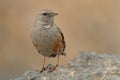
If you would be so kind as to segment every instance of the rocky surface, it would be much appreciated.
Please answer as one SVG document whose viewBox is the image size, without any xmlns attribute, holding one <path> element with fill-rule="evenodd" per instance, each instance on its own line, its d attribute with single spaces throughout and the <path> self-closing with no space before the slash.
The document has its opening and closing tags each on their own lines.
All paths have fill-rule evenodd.
<svg viewBox="0 0 120 80">
<path fill-rule="evenodd" d="M 72 59 L 68 64 L 68 66 L 58 66 L 55 71 L 51 72 L 48 72 L 48 70 L 44 71 L 45 72 L 40 73 L 36 71 L 28 71 L 26 72 L 22 75 L 14 79 L 10 79 L 13 80 L 120 80 L 120 56 L 118 55 L 101 54 L 97 54 L 93 52 L 89 53 L 87 53 L 81 52 L 78 56 Z"/>
</svg>

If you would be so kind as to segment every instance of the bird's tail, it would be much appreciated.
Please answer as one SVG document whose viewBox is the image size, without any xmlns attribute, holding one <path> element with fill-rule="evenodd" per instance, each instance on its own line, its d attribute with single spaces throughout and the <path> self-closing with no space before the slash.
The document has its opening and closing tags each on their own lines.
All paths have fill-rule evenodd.
<svg viewBox="0 0 120 80">
<path fill-rule="evenodd" d="M 67 56 L 65 52 L 62 52 L 61 55 Z"/>
</svg>

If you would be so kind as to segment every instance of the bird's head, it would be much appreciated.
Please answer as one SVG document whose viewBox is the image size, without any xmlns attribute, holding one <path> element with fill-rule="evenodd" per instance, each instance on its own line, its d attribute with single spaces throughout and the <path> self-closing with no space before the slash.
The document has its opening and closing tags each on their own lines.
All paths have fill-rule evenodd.
<svg viewBox="0 0 120 80">
<path fill-rule="evenodd" d="M 37 17 L 41 24 L 52 24 L 54 21 L 54 16 L 58 15 L 58 13 L 56 13 L 48 9 L 44 9 L 42 10 L 41 10 Z"/>
</svg>

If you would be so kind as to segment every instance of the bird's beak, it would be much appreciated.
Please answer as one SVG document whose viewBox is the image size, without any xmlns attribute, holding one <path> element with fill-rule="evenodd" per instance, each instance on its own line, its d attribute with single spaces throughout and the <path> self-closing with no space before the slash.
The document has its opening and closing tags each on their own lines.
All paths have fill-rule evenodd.
<svg viewBox="0 0 120 80">
<path fill-rule="evenodd" d="M 54 13 L 54 15 L 58 15 L 58 13 Z"/>
<path fill-rule="evenodd" d="M 49 15 L 53 16 L 58 15 L 58 13 L 52 13 Z"/>
</svg>

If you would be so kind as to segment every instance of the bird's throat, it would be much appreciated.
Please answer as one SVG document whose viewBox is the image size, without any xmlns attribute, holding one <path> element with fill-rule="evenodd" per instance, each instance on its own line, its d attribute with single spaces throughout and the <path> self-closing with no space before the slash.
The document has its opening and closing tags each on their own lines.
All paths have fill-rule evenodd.
<svg viewBox="0 0 120 80">
<path fill-rule="evenodd" d="M 50 28 L 52 26 L 48 25 L 43 27 L 47 28 Z"/>
<path fill-rule="evenodd" d="M 51 27 L 51 24 L 47 25 L 42 26 L 45 28 L 46 28 L 46 29 Z"/>
</svg>

